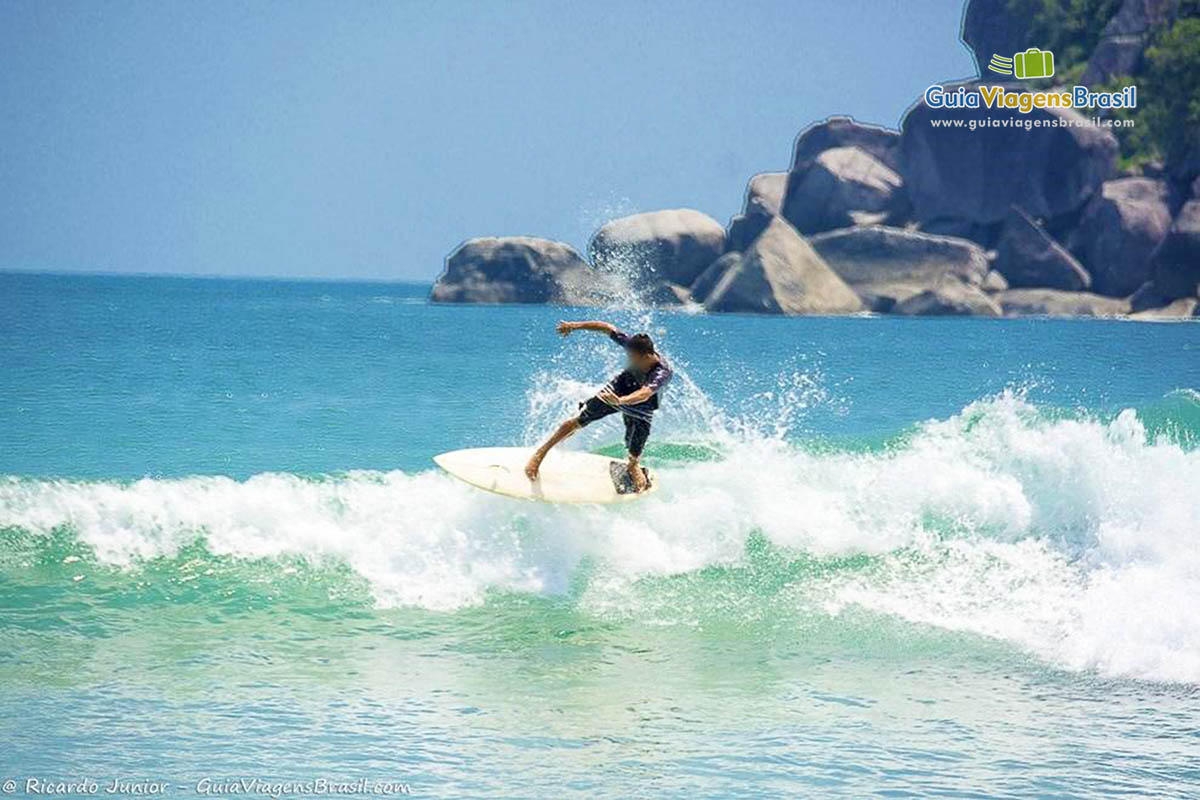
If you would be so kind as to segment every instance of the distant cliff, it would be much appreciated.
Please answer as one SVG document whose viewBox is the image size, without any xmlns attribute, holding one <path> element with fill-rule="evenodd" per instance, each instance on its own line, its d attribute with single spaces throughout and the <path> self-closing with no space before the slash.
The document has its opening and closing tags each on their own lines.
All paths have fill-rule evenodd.
<svg viewBox="0 0 1200 800">
<path fill-rule="evenodd" d="M 784 314 L 839 314 L 865 311 L 911 315 L 1077 315 L 1193 316 L 1200 300 L 1200 0 L 969 0 L 963 16 L 962 37 L 984 71 L 991 58 L 1036 47 L 1056 54 L 1054 78 L 1017 82 L 988 72 L 946 88 L 1002 84 L 1010 94 L 1077 85 L 1110 92 L 1136 84 L 1138 107 L 1092 111 L 1104 120 L 1132 121 L 1120 127 L 1094 121 L 1071 108 L 941 108 L 917 98 L 896 131 L 838 116 L 813 124 L 798 134 L 788 169 L 750 177 L 741 212 L 726 226 L 690 208 L 645 212 L 605 223 L 592 238 L 586 258 L 565 244 L 527 237 L 470 240 L 454 251 L 433 290 L 434 301 L 605 304 L 622 300 L 700 306 L 709 311 Z"/>
</svg>

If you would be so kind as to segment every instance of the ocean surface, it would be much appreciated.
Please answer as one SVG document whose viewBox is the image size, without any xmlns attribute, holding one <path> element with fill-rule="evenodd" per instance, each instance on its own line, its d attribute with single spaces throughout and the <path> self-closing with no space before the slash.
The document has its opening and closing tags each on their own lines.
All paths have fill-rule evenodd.
<svg viewBox="0 0 1200 800">
<path fill-rule="evenodd" d="M 27 780 L 75 782 L 57 796 L 102 794 L 115 778 L 166 796 L 329 796 L 330 786 L 371 796 L 484 797 L 1197 797 L 1200 788 L 1200 324 L 1103 321 L 708 316 L 666 311 L 430 306 L 420 285 L 0 274 L 0 776 L 2 793 L 34 797 Z M 677 367 L 646 453 L 663 486 L 658 495 L 619 507 L 556 507 L 491 496 L 438 473 L 430 456 L 460 447 L 533 443 L 618 368 L 622 354 L 602 336 L 554 334 L 559 317 L 599 317 L 654 335 Z M 566 446 L 619 454 L 619 422 L 596 423 Z"/>
</svg>

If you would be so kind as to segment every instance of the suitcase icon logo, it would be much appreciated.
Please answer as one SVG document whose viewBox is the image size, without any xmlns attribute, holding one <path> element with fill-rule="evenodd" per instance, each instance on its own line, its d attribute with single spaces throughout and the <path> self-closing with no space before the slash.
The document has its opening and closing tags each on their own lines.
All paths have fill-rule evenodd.
<svg viewBox="0 0 1200 800">
<path fill-rule="evenodd" d="M 988 65 L 988 70 L 1005 75 L 1013 75 L 1019 79 L 1027 79 L 1048 78 L 1054 76 L 1054 54 L 1050 51 L 1044 51 L 1037 48 L 1030 48 L 1025 51 L 1014 54 L 1011 58 L 997 54 L 993 55 Z"/>
<path fill-rule="evenodd" d="M 1048 78 L 1054 75 L 1054 57 L 1052 52 L 1040 50 L 1036 48 L 1030 48 L 1023 53 L 1014 54 L 1014 73 L 1018 79 Z"/>
</svg>

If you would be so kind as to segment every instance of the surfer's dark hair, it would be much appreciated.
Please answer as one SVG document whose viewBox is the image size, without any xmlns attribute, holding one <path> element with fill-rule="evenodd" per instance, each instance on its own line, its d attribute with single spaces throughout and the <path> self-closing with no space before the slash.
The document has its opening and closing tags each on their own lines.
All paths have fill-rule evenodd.
<svg viewBox="0 0 1200 800">
<path fill-rule="evenodd" d="M 626 349 L 634 353 L 641 355 L 656 355 L 655 347 L 651 337 L 645 333 L 637 333 L 628 339 Z"/>
</svg>

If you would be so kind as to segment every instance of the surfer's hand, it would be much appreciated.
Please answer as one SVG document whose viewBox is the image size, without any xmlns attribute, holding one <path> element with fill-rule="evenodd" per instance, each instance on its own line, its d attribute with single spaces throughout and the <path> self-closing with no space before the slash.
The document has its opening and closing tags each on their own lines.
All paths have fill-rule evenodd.
<svg viewBox="0 0 1200 800">
<path fill-rule="evenodd" d="M 559 321 L 557 324 L 556 329 L 559 334 L 565 337 L 575 330 L 575 327 L 573 323 L 565 321 Z"/>
<path fill-rule="evenodd" d="M 621 398 L 615 394 L 612 390 L 605 388 L 600 391 L 597 395 L 597 398 L 608 405 L 616 406 L 621 404 L 620 402 Z"/>
</svg>

